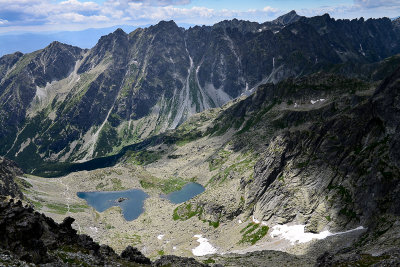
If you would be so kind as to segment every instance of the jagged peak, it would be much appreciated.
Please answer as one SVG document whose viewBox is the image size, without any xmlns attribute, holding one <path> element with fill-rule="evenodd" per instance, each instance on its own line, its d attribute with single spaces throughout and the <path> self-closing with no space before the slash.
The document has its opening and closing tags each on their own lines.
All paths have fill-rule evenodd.
<svg viewBox="0 0 400 267">
<path fill-rule="evenodd" d="M 106 43 L 109 43 L 111 39 L 112 40 L 116 38 L 129 36 L 128 35 L 128 34 L 120 28 L 117 28 L 115 31 L 106 35 L 101 36 L 96 45 L 94 46 L 97 47 L 102 46 Z"/>
<path fill-rule="evenodd" d="M 23 56 L 25 54 L 19 51 L 17 51 L 15 52 L 10 54 L 6 54 L 0 57 L 0 59 L 14 57 L 19 58 Z"/>
<path fill-rule="evenodd" d="M 67 44 L 57 41 L 52 41 L 48 46 L 44 48 L 44 52 L 45 51 L 56 49 L 63 49 L 67 48 L 72 49 L 77 49 L 82 50 L 81 48 Z"/>
<path fill-rule="evenodd" d="M 258 24 L 260 23 L 250 21 L 248 20 L 240 20 L 236 18 L 231 19 L 233 20 L 224 20 L 217 23 L 213 25 L 213 27 L 217 26 L 233 24 L 233 25 L 244 24 Z"/>
<path fill-rule="evenodd" d="M 117 28 L 114 32 L 108 34 L 100 37 L 99 42 L 97 43 L 101 43 L 100 42 L 110 38 L 114 38 L 118 36 L 127 36 L 127 33 L 123 30 L 121 28 Z"/>
<path fill-rule="evenodd" d="M 280 16 L 276 19 L 272 21 L 274 24 L 287 25 L 297 21 L 301 18 L 303 17 L 301 16 L 299 16 L 295 10 L 293 10 L 285 14 Z"/>
<path fill-rule="evenodd" d="M 331 15 L 330 17 L 329 13 L 326 13 L 321 16 L 328 19 L 331 19 Z"/>
<path fill-rule="evenodd" d="M 50 43 L 46 48 L 50 48 L 57 47 L 62 45 L 66 45 L 58 41 L 54 41 Z"/>
<path fill-rule="evenodd" d="M 174 20 L 172 20 L 166 21 L 162 20 L 160 21 L 155 25 L 153 26 L 156 27 L 170 27 L 179 28 L 177 24 L 176 24 Z"/>
<path fill-rule="evenodd" d="M 25 54 L 20 51 L 16 51 L 18 52 L 13 53 L 13 55 L 18 56 L 22 56 Z"/>
<path fill-rule="evenodd" d="M 162 20 L 157 23 L 158 24 L 153 25 L 146 29 L 149 30 L 150 32 L 157 33 L 174 33 L 182 31 L 183 28 L 181 28 L 172 20 L 167 21 L 163 20 Z"/>
<path fill-rule="evenodd" d="M 118 28 L 111 34 L 118 35 L 126 35 L 127 34 L 122 28 Z"/>
<path fill-rule="evenodd" d="M 257 22 L 253 22 L 246 20 L 242 20 L 234 18 L 235 19 L 229 20 L 224 20 L 215 24 L 210 28 L 213 29 L 217 29 L 221 30 L 222 29 L 224 30 L 229 28 L 233 29 L 237 29 L 241 32 L 245 33 L 246 32 L 255 32 L 260 26 L 261 25 Z"/>
<path fill-rule="evenodd" d="M 172 20 L 167 21 L 163 20 L 161 20 L 156 24 L 149 27 L 144 30 L 149 31 L 154 33 L 159 32 L 164 32 L 175 31 L 180 29 L 178 25 Z"/>
</svg>

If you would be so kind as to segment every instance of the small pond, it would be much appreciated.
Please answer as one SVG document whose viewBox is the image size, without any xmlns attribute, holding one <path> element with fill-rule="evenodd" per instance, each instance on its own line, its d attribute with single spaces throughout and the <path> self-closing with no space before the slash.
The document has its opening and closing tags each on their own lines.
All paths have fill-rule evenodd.
<svg viewBox="0 0 400 267">
<path fill-rule="evenodd" d="M 89 205 L 95 208 L 98 212 L 102 212 L 109 208 L 113 206 L 117 206 L 121 207 L 124 218 L 128 221 L 132 221 L 139 217 L 144 210 L 144 200 L 149 196 L 145 192 L 139 189 L 130 189 L 132 190 L 120 191 L 114 191 L 92 192 L 78 192 L 77 195 L 78 197 L 86 200 Z"/>
<path fill-rule="evenodd" d="M 201 185 L 197 183 L 187 183 L 181 190 L 177 191 L 171 193 L 166 195 L 164 195 L 160 196 L 167 199 L 172 203 L 177 204 L 182 203 L 188 200 L 205 191 L 205 188 Z"/>
</svg>

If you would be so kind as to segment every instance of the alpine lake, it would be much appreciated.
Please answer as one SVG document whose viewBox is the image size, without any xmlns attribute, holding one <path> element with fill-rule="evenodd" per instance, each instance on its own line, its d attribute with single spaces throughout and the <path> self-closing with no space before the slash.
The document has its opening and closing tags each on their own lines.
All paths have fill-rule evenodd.
<svg viewBox="0 0 400 267">
<path fill-rule="evenodd" d="M 129 189 L 131 190 L 117 191 L 105 191 L 83 192 L 78 192 L 77 195 L 80 198 L 85 199 L 87 203 L 99 212 L 102 212 L 113 206 L 117 206 L 121 207 L 123 216 L 124 216 L 125 220 L 130 221 L 137 219 L 144 211 L 144 201 L 150 196 L 141 189 Z M 173 192 L 166 195 L 160 195 L 161 198 L 168 199 L 171 203 L 176 204 L 182 203 L 189 200 L 199 194 L 204 192 L 205 188 L 200 184 L 191 182 L 186 184 L 182 189 Z"/>
</svg>

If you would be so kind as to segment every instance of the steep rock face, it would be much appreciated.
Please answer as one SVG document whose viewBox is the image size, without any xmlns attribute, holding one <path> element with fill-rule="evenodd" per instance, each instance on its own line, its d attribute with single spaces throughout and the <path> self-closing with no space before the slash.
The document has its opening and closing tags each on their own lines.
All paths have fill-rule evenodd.
<svg viewBox="0 0 400 267">
<path fill-rule="evenodd" d="M 398 41 L 400 35 L 395 25 L 386 19 L 372 20 L 334 20 L 327 15 L 311 18 L 300 17 L 294 11 L 273 21 L 261 24 L 236 20 L 220 22 L 213 26 L 194 27 L 187 30 L 180 28 L 172 21 L 162 21 L 156 25 L 127 34 L 120 29 L 100 39 L 95 47 L 87 51 L 54 42 L 43 50 L 27 55 L 16 54 L 3 57 L 0 61 L 1 79 L 0 91 L 1 115 L 1 149 L 0 153 L 14 159 L 29 171 L 46 161 L 80 161 L 115 153 L 123 146 L 139 141 L 145 137 L 175 128 L 193 114 L 214 107 L 218 107 L 243 94 L 248 94 L 261 83 L 277 82 L 290 76 L 300 76 L 348 62 L 359 63 L 372 63 L 390 55 L 400 52 Z M 344 73 L 351 75 L 352 71 L 350 67 Z"/>
<path fill-rule="evenodd" d="M 375 229 L 384 221 L 393 223 L 400 214 L 397 198 L 400 188 L 399 178 L 400 176 L 398 146 L 399 113 L 397 100 L 400 92 L 400 69 L 382 83 L 372 98 L 355 106 L 351 110 L 334 115 L 322 123 L 315 123 L 305 130 L 283 132 L 274 138 L 269 144 L 265 153 L 255 167 L 254 180 L 246 186 L 247 192 L 246 203 L 254 205 L 254 213 L 258 218 L 277 223 L 300 222 L 306 224 L 309 230 L 319 232 L 327 226 L 333 229 L 342 229 L 361 225 Z"/>
<path fill-rule="evenodd" d="M 400 80 L 400 71 L 397 70 L 388 78 L 384 81 L 375 93 L 373 100 L 374 110 L 376 115 L 384 124 L 386 135 L 390 135 L 389 149 L 390 147 L 389 155 L 389 159 L 394 163 L 397 168 L 400 168 L 400 161 L 399 146 L 400 138 L 399 134 L 400 120 L 400 104 L 398 94 L 399 96 Z"/>
<path fill-rule="evenodd" d="M 220 197 L 200 198 L 192 203 L 195 210 L 202 209 L 202 218 L 213 221 L 222 220 L 231 220 L 244 212 L 243 218 L 251 216 L 256 206 L 255 218 L 269 220 L 272 215 L 277 214 L 271 224 L 291 221 L 296 215 L 296 210 L 291 213 L 282 208 L 280 204 L 286 201 L 290 203 L 290 198 L 286 199 L 288 192 L 295 192 L 299 197 L 303 197 L 297 188 L 302 180 L 291 183 L 282 174 L 286 161 L 295 164 L 294 160 L 298 161 L 300 166 L 307 161 L 300 152 L 307 149 L 302 146 L 307 146 L 306 138 L 311 131 L 310 126 L 316 123 L 322 123 L 367 99 L 367 95 L 371 94 L 371 85 L 360 80 L 329 74 L 318 73 L 309 76 L 293 79 L 288 79 L 279 83 L 262 85 L 253 95 L 237 101 L 223 109 L 209 125 L 207 129 L 203 129 L 203 136 L 221 136 L 227 143 L 220 148 L 207 160 L 212 177 L 208 182 L 210 188 L 214 189 L 218 187 L 234 187 L 235 199 L 228 202 Z M 271 190 L 271 197 L 275 192 L 280 198 L 261 211 L 256 205 L 267 189 L 276 180 L 280 183 Z M 264 165 L 257 164 L 254 170 L 254 165 L 259 158 L 264 158 L 266 151 L 268 156 Z M 296 177 L 295 167 L 289 166 L 288 173 Z M 293 200 L 292 207 L 298 207 L 297 202 Z M 294 132 L 281 135 L 288 129 Z M 177 212 L 184 213 L 184 205 Z M 286 191 L 282 184 L 291 188 Z M 312 204 L 302 203 L 308 208 Z M 263 179 L 254 179 L 263 175 Z M 304 223 L 304 217 L 298 220 Z M 307 132 L 299 131 L 307 128 Z M 280 220 L 279 216 L 286 217 Z M 315 176 L 320 177 L 317 172 Z"/>
<path fill-rule="evenodd" d="M 7 196 L 22 198 L 23 198 L 23 195 L 18 186 L 15 182 L 14 178 L 18 175 L 22 175 L 23 173 L 21 169 L 17 166 L 15 162 L 9 160 L 3 157 L 0 157 L 0 195 Z"/>
<path fill-rule="evenodd" d="M 360 61 L 377 61 L 392 55 L 398 51 L 398 35 L 393 23 L 388 18 L 384 18 L 375 20 L 369 19 L 365 21 L 363 18 L 359 19 L 354 19 L 350 21 L 344 20 L 336 20 L 325 14 L 326 15 L 311 18 L 309 19 L 302 18 L 300 21 L 311 25 L 330 44 L 332 48 L 343 61 L 355 60 Z M 347 32 L 352 34 L 348 36 L 340 34 L 342 32 Z M 391 31 L 382 31 L 381 29 L 389 27 Z M 386 40 L 385 42 L 381 42 L 380 40 Z"/>
<path fill-rule="evenodd" d="M 15 52 L 10 61 L 6 59 L 10 59 L 9 55 L 2 57 L 2 65 L 1 69 L 8 70 L 1 78 L 0 89 L 0 145 L 2 148 L 2 154 L 5 154 L 12 146 L 16 135 L 19 134 L 24 125 L 27 115 L 27 111 L 35 98 L 39 99 L 44 97 L 43 92 L 37 88 L 46 86 L 47 83 L 64 78 L 74 69 L 75 63 L 80 57 L 82 50 L 79 48 L 55 42 L 44 49 L 30 54 L 24 55 Z M 29 137 L 36 135 L 36 132 L 31 132 Z M 15 62 L 12 66 L 9 63 Z"/>
<path fill-rule="evenodd" d="M 98 65 L 107 57 L 112 57 L 114 60 L 114 64 L 109 67 L 112 69 L 117 69 L 125 66 L 127 62 L 128 58 L 127 52 L 128 44 L 128 37 L 126 33 L 121 29 L 117 29 L 116 31 L 100 38 L 97 44 L 90 51 L 83 61 L 78 70 L 78 74 L 84 73 L 94 68 Z"/>
<path fill-rule="evenodd" d="M 1 72 L 0 70 L 1 77 L 5 77 L 8 72 L 11 68 L 23 55 L 21 52 L 16 52 L 16 53 L 8 55 L 6 55 L 0 58 L 0 60 Z"/>
</svg>

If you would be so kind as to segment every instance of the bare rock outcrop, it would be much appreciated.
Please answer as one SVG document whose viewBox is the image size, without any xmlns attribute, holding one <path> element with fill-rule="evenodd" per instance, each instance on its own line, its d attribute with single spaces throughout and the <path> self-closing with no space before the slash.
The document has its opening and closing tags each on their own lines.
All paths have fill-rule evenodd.
<svg viewBox="0 0 400 267">
<path fill-rule="evenodd" d="M 17 175 L 21 175 L 23 174 L 22 170 L 18 167 L 16 163 L 3 157 L 0 157 L 0 195 L 7 196 L 22 198 L 23 196 L 21 191 L 16 183 L 14 179 Z"/>
</svg>

